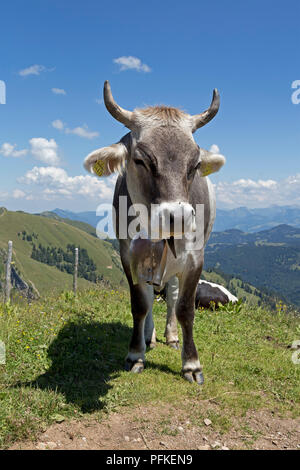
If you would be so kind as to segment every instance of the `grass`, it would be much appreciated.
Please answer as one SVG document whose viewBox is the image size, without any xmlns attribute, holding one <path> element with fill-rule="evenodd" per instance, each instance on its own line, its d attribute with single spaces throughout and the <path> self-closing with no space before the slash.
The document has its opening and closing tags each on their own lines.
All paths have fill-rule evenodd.
<svg viewBox="0 0 300 470">
<path fill-rule="evenodd" d="M 124 372 L 123 365 L 131 333 L 131 317 L 128 293 L 108 290 L 92 290 L 79 293 L 77 299 L 69 292 L 30 304 L 0 306 L 0 340 L 5 342 L 7 353 L 6 365 L 0 365 L 0 448 L 4 448 L 16 440 L 34 437 L 38 431 L 59 420 L 85 416 L 91 416 L 100 420 L 104 414 L 142 404 L 157 405 L 172 404 L 190 410 L 192 423 L 201 426 L 205 417 L 209 417 L 216 429 L 225 430 L 231 426 L 231 417 L 244 415 L 249 409 L 265 408 L 281 415 L 299 416 L 300 406 L 300 366 L 293 364 L 288 346 L 295 340 L 300 338 L 299 319 L 286 313 L 280 308 L 274 313 L 259 308 L 246 305 L 214 311 L 203 310 L 196 313 L 194 332 L 206 381 L 203 389 L 185 382 L 180 376 L 181 364 L 180 353 L 165 346 L 163 336 L 166 308 L 165 304 L 156 302 L 154 307 L 156 327 L 158 332 L 158 344 L 156 348 L 147 352 L 147 366 L 143 374 L 135 375 Z M 202 404 L 212 400 L 218 403 L 218 410 L 208 410 L 204 417 Z M 160 425 L 162 435 L 173 432 L 167 422 Z"/>
</svg>

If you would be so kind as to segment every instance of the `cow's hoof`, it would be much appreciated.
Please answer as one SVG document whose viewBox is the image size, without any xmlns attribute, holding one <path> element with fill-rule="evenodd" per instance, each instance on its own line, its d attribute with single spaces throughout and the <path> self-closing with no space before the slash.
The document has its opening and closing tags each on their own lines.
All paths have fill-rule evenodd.
<svg viewBox="0 0 300 470">
<path fill-rule="evenodd" d="M 154 349 L 156 346 L 156 342 L 150 341 L 151 342 L 146 342 L 146 346 L 150 349 Z"/>
<path fill-rule="evenodd" d="M 194 371 L 189 371 L 183 372 L 183 376 L 185 380 L 189 381 L 191 383 L 196 383 L 199 385 L 203 385 L 204 383 L 204 377 L 202 371 L 198 370 Z"/>
<path fill-rule="evenodd" d="M 144 363 L 142 359 L 136 360 L 138 361 L 133 361 L 128 358 L 127 358 L 125 362 L 125 370 L 129 372 L 135 373 L 139 373 L 143 372 L 144 368 Z"/>
<path fill-rule="evenodd" d="M 180 350 L 180 345 L 179 341 L 170 341 L 166 343 L 168 346 L 176 350 Z"/>
</svg>

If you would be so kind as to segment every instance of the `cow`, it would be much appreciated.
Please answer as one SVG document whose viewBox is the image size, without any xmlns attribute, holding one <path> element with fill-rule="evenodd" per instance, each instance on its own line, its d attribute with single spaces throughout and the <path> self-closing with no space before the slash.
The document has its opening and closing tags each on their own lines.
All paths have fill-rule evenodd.
<svg viewBox="0 0 300 470">
<path fill-rule="evenodd" d="M 238 298 L 225 288 L 221 285 L 204 280 L 199 280 L 196 291 L 195 302 L 195 309 L 206 308 L 204 309 L 212 308 L 214 309 L 219 307 L 220 303 L 223 306 L 231 302 L 233 304 L 238 303 Z M 167 290 L 167 286 L 169 283 L 162 289 L 158 291 L 154 289 L 155 294 L 161 299 L 166 300 Z"/>
<path fill-rule="evenodd" d="M 156 334 L 152 314 L 155 287 L 161 289 L 167 284 L 167 318 L 165 334 L 167 344 L 178 348 L 177 319 L 182 329 L 183 343 L 181 353 L 183 379 L 203 385 L 204 378 L 193 336 L 193 328 L 196 292 L 204 261 L 204 248 L 212 229 L 216 213 L 216 202 L 213 186 L 207 176 L 218 171 L 225 164 L 225 158 L 221 155 L 206 151 L 198 146 L 193 137 L 193 133 L 213 119 L 219 110 L 220 100 L 218 90 L 214 90 L 210 107 L 200 114 L 190 115 L 176 108 L 165 106 L 155 106 L 129 111 L 119 106 L 113 97 L 109 82 L 104 82 L 104 103 L 109 113 L 118 121 L 126 126 L 130 132 L 123 136 L 119 142 L 92 152 L 85 158 L 84 165 L 89 172 L 101 176 L 108 176 L 115 172 L 119 173 L 115 187 L 113 206 L 115 213 L 115 231 L 120 243 L 120 256 L 130 289 L 133 330 L 125 365 L 127 371 L 138 373 L 144 371 L 146 346 L 155 347 Z M 140 232 L 136 235 L 129 235 L 129 228 L 134 220 L 134 213 L 126 213 L 121 202 L 125 197 L 129 207 L 145 207 L 148 215 L 139 225 Z M 197 237 L 201 230 L 203 239 L 200 247 L 187 249 L 187 240 Z M 159 227 L 152 238 L 150 227 L 153 213 L 154 220 L 159 220 Z M 202 216 L 197 218 L 198 207 L 202 208 Z M 126 226 L 126 236 L 124 237 L 124 222 Z"/>
<path fill-rule="evenodd" d="M 204 280 L 199 280 L 198 285 L 196 290 L 195 305 L 195 309 L 202 308 L 218 308 L 219 304 L 224 305 L 228 304 L 230 301 L 233 305 L 238 302 L 238 298 L 235 296 L 223 286 Z"/>
</svg>

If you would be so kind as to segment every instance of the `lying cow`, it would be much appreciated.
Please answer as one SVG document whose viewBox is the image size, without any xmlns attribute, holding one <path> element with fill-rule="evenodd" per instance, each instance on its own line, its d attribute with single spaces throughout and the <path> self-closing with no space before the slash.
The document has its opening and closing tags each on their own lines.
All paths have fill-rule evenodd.
<svg viewBox="0 0 300 470">
<path fill-rule="evenodd" d="M 195 301 L 195 309 L 204 308 L 218 307 L 220 304 L 224 306 L 230 302 L 234 304 L 238 301 L 238 298 L 236 297 L 229 291 L 224 287 L 218 284 L 213 283 L 205 280 L 199 280 L 196 292 Z M 160 295 L 158 296 L 164 300 L 166 300 L 167 287 L 169 283 L 168 282 L 164 289 L 160 291 L 155 290 L 155 294 Z"/>
<path fill-rule="evenodd" d="M 126 371 L 141 372 L 144 368 L 146 344 L 155 343 L 155 332 L 152 315 L 152 306 L 154 298 L 153 284 L 161 289 L 168 282 L 167 297 L 167 316 L 166 339 L 169 344 L 178 340 L 175 316 L 181 325 L 183 336 L 182 359 L 182 369 L 183 377 L 190 382 L 203 383 L 203 375 L 193 337 L 193 327 L 196 291 L 203 266 L 204 248 L 212 229 L 216 211 L 214 189 L 206 175 L 218 171 L 225 163 L 224 157 L 201 149 L 193 139 L 193 133 L 206 124 L 215 116 L 219 108 L 219 94 L 215 89 L 210 107 L 199 115 L 189 115 L 175 108 L 160 106 L 136 109 L 132 112 L 121 108 L 115 101 L 112 95 L 109 83 L 104 83 L 104 101 L 107 109 L 114 118 L 125 125 L 130 131 L 116 144 L 96 150 L 85 158 L 85 168 L 92 173 L 105 177 L 116 171 L 120 173 L 116 184 L 113 204 L 116 214 L 116 235 L 120 242 L 120 255 L 130 289 L 133 320 L 133 332 L 125 365 Z M 128 221 L 121 202 L 124 197 L 128 202 L 128 207 L 139 205 L 147 209 L 148 218 L 141 223 L 139 236 L 131 236 L 128 229 L 134 220 L 133 213 L 129 212 Z M 160 220 L 159 233 L 152 237 L 149 227 L 152 223 L 152 210 L 155 206 L 154 219 Z M 187 240 L 196 239 L 202 231 L 203 243 L 194 249 L 187 248 Z M 199 205 L 203 208 L 202 218 L 197 219 Z M 126 236 L 124 236 L 124 216 L 126 220 Z"/>
<path fill-rule="evenodd" d="M 213 305 L 218 306 L 219 304 L 224 305 L 230 302 L 235 303 L 238 301 L 238 298 L 236 297 L 224 287 L 218 284 L 203 280 L 200 280 L 198 284 L 196 292 L 195 305 L 196 308 L 209 308 Z"/>
</svg>

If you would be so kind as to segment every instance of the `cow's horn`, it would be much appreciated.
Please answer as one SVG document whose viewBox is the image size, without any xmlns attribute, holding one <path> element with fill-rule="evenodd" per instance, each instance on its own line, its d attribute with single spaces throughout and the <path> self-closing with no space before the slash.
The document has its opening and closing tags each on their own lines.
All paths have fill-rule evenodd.
<svg viewBox="0 0 300 470">
<path fill-rule="evenodd" d="M 220 103 L 220 97 L 217 89 L 215 89 L 214 88 L 212 101 L 210 106 L 207 110 L 200 114 L 192 116 L 193 119 L 192 132 L 194 132 L 201 127 L 207 124 L 217 113 L 219 109 Z"/>
<path fill-rule="evenodd" d="M 104 88 L 103 92 L 105 105 L 110 114 L 117 120 L 122 123 L 128 128 L 131 129 L 133 123 L 133 119 L 132 117 L 133 113 L 120 107 L 115 101 L 112 95 L 110 85 L 108 81 L 105 81 L 104 86 Z"/>
</svg>

